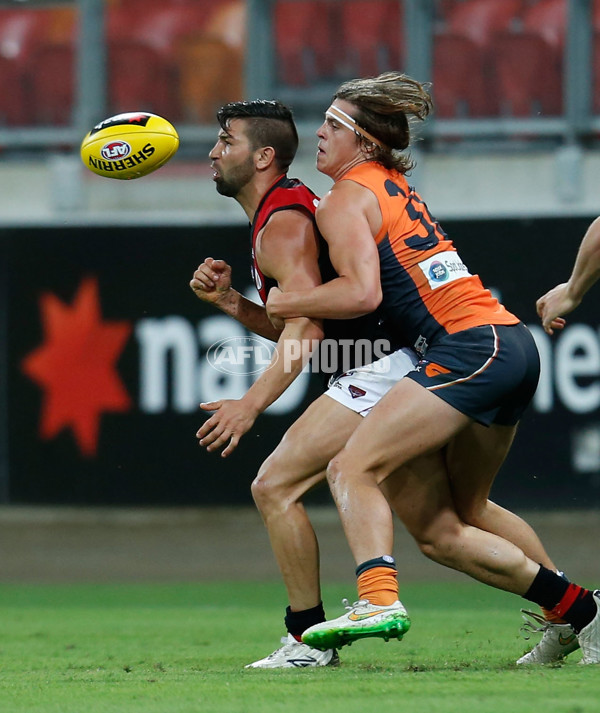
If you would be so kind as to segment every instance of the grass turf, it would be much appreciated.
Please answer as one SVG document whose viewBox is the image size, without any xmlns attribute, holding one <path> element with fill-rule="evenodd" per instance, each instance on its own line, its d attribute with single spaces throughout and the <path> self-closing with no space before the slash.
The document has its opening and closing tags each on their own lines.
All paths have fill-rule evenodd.
<svg viewBox="0 0 600 713">
<path fill-rule="evenodd" d="M 338 668 L 273 671 L 244 670 L 242 665 L 273 651 L 283 633 L 284 590 L 278 583 L 233 582 L 175 585 L 0 586 L 0 712 L 9 713 L 349 713 L 369 711 L 371 705 L 379 713 L 404 711 L 434 713 L 596 713 L 600 708 L 600 666 L 578 666 L 579 652 L 560 666 L 520 669 L 513 663 L 528 646 L 518 634 L 520 599 L 476 584 L 413 584 L 402 587 L 402 597 L 414 623 L 403 641 L 364 640 L 341 650 L 342 665 Z M 328 586 L 323 591 L 329 617 L 341 614 L 340 597 L 353 595 L 350 587 Z"/>
</svg>

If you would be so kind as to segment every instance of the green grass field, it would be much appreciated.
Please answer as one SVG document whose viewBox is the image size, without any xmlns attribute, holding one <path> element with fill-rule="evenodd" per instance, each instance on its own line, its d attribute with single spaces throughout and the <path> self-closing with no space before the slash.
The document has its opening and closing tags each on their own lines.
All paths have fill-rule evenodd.
<svg viewBox="0 0 600 713">
<path fill-rule="evenodd" d="M 5 713 L 263 713 L 365 713 L 409 712 L 429 713 L 597 713 L 600 709 L 600 666 L 578 666 L 579 651 L 561 666 L 521 669 L 513 663 L 528 645 L 519 634 L 521 600 L 474 583 L 404 585 L 401 594 L 414 623 L 403 642 L 362 641 L 341 650 L 341 667 L 269 672 L 243 669 L 244 664 L 271 652 L 283 634 L 284 591 L 279 583 L 232 582 L 219 584 L 152 585 L 0 586 L 0 712 Z M 329 617 L 342 613 L 341 598 L 354 594 L 348 587 L 326 586 L 323 597 Z"/>
</svg>

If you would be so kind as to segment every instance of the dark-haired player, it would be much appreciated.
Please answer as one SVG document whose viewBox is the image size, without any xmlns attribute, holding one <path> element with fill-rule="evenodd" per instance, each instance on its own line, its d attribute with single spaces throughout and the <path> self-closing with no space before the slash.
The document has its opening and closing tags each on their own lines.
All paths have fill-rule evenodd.
<svg viewBox="0 0 600 713">
<path fill-rule="evenodd" d="M 376 383 L 371 384 L 372 365 L 360 366 L 335 378 L 327 389 L 290 428 L 275 451 L 266 460 L 252 486 L 253 497 L 263 517 L 290 599 L 285 618 L 287 634 L 277 651 L 249 666 L 259 668 L 311 667 L 337 664 L 338 658 L 334 649 L 323 652 L 303 644 L 300 639 L 304 629 L 325 619 L 321 598 L 317 539 L 302 502 L 304 494 L 324 480 L 327 461 L 337 453 L 375 401 L 414 364 L 415 354 L 407 348 L 377 362 L 385 367 Z M 234 198 L 243 208 L 251 224 L 253 279 L 263 302 L 270 287 L 277 285 L 282 289 L 309 289 L 334 276 L 325 245 L 317 230 L 314 217 L 319 198 L 301 182 L 286 175 L 299 143 L 290 109 L 277 102 L 257 101 L 228 103 L 217 112 L 220 129 L 216 143 L 209 155 L 218 193 Z M 263 307 L 252 302 L 231 287 L 231 268 L 223 261 L 207 257 L 195 272 L 190 285 L 200 299 L 211 303 L 252 331 L 276 342 L 275 351 L 271 364 L 241 399 L 202 404 L 203 409 L 214 412 L 197 433 L 201 445 L 211 452 L 223 447 L 222 456 L 229 455 L 257 418 L 296 378 L 310 355 L 312 343 L 323 338 L 353 342 L 383 338 L 376 314 L 355 320 L 325 321 L 301 318 L 286 320 L 281 331 L 273 328 Z M 290 354 L 298 354 L 290 363 Z"/>
</svg>

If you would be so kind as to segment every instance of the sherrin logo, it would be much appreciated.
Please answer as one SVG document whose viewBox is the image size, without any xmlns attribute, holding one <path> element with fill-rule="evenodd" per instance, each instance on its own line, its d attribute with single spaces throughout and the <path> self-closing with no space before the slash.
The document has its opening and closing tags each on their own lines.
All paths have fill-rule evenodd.
<svg viewBox="0 0 600 713">
<path fill-rule="evenodd" d="M 90 168 L 99 169 L 108 172 L 118 172 L 141 165 L 150 157 L 155 153 L 155 148 L 151 143 L 147 143 L 142 149 L 134 154 L 123 157 L 116 156 L 107 160 L 103 160 L 95 157 L 90 154 L 88 160 Z M 127 143 L 120 141 L 113 141 L 103 147 L 102 152 L 105 147 L 118 143 Z"/>
<path fill-rule="evenodd" d="M 113 161 L 125 158 L 131 153 L 131 146 L 126 141 L 120 140 L 114 140 L 102 146 L 100 153 L 103 158 L 110 161 Z"/>
</svg>

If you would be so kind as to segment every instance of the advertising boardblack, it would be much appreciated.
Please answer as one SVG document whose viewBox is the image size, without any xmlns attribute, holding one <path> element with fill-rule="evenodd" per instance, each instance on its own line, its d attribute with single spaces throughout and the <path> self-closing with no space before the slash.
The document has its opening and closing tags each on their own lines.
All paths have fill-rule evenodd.
<svg viewBox="0 0 600 713">
<path fill-rule="evenodd" d="M 260 465 L 296 417 L 322 390 L 322 378 L 306 373 L 262 416 L 227 460 L 199 448 L 195 434 L 205 417 L 198 407 L 199 402 L 241 397 L 256 376 L 246 362 L 237 369 L 218 369 L 209 357 L 214 344 L 249 337 L 245 329 L 195 297 L 188 285 L 195 267 L 207 256 L 223 258 L 232 264 L 235 288 L 256 299 L 249 268 L 248 230 L 243 226 L 197 228 L 127 227 L 4 230 L 0 233 L 3 279 L 0 328 L 4 330 L 0 365 L 4 364 L 4 421 L 5 500 L 16 503 L 144 505 L 198 505 L 251 503 L 250 484 Z M 574 508 L 600 506 L 600 333 L 592 294 L 570 318 L 566 330 L 552 339 L 543 333 L 535 312 L 535 300 L 554 284 L 567 278 L 582 234 L 592 218 L 447 222 L 443 225 L 469 267 L 532 329 L 542 356 L 542 376 L 536 397 L 521 424 L 515 445 L 497 480 L 491 497 L 510 507 Z M 261 345 L 253 342 L 243 357 L 259 362 Z M 311 497 L 324 502 L 330 498 L 325 488 Z"/>
</svg>

